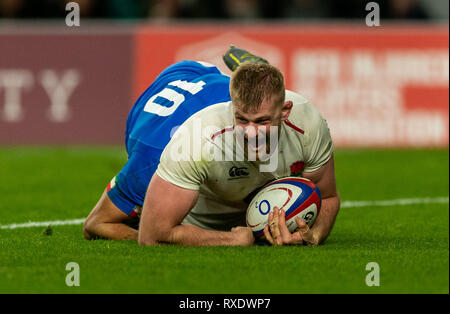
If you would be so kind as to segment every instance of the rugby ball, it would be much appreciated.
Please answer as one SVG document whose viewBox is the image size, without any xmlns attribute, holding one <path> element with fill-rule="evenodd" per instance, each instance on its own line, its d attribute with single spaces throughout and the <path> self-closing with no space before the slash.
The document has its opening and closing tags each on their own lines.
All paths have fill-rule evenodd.
<svg viewBox="0 0 450 314">
<path fill-rule="evenodd" d="M 321 194 L 317 186 L 311 181 L 307 179 L 298 177 L 287 177 L 278 179 L 269 183 L 260 190 L 252 200 L 247 210 L 246 217 L 247 226 L 252 229 L 255 238 L 265 239 L 263 231 L 268 222 L 269 213 L 276 207 L 285 211 L 286 215 L 285 217 L 287 226 L 290 232 L 294 232 L 298 227 L 295 221 L 295 217 L 301 218 L 311 227 L 320 211 L 321 203 Z"/>
</svg>

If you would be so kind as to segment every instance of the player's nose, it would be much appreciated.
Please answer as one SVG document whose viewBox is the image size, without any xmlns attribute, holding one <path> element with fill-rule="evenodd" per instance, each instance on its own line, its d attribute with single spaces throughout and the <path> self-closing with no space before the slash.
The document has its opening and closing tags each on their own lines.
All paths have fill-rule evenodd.
<svg viewBox="0 0 450 314">
<path fill-rule="evenodd" d="M 258 136 L 258 130 L 257 126 L 252 123 L 245 127 L 244 132 L 246 138 L 254 138 Z"/>
</svg>

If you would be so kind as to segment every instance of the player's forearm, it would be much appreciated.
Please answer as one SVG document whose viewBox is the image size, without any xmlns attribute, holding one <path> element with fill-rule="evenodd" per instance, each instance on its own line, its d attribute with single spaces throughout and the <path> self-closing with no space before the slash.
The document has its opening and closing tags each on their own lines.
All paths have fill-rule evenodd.
<svg viewBox="0 0 450 314">
<path fill-rule="evenodd" d="M 215 231 L 211 230 L 206 230 L 196 226 L 192 225 L 179 225 L 172 229 L 170 240 L 171 243 L 175 244 L 191 246 L 236 246 L 241 245 L 237 238 L 237 234 L 232 232 Z"/>
<path fill-rule="evenodd" d="M 171 244 L 189 246 L 222 246 L 220 245 L 229 246 L 235 246 L 240 245 L 237 240 L 235 234 L 231 232 L 226 232 L 207 230 L 191 225 L 177 225 L 167 232 L 161 233 L 150 232 L 148 233 L 140 232 L 139 237 L 139 243 L 142 245 Z"/>
<path fill-rule="evenodd" d="M 95 225 L 84 229 L 84 234 L 86 239 L 101 239 L 124 240 L 131 240 L 138 241 L 138 231 L 122 223 L 99 223 Z"/>
<path fill-rule="evenodd" d="M 313 231 L 315 240 L 316 240 L 316 244 L 320 244 L 327 238 L 330 233 L 332 229 L 337 215 L 340 207 L 340 199 L 338 195 L 334 196 L 323 199 L 321 207 L 320 212 L 311 230 Z"/>
</svg>

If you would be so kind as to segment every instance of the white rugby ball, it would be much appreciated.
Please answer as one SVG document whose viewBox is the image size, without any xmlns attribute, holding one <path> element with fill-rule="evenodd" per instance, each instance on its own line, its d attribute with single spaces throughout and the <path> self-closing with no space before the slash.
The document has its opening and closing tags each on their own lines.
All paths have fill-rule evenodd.
<svg viewBox="0 0 450 314">
<path fill-rule="evenodd" d="M 285 211 L 286 215 L 285 217 L 287 226 L 290 232 L 294 232 L 298 227 L 295 221 L 295 217 L 301 218 L 311 227 L 320 211 L 321 203 L 321 195 L 317 186 L 311 181 L 307 179 L 298 177 L 285 177 L 269 183 L 260 190 L 252 200 L 247 210 L 246 218 L 247 226 L 251 228 L 255 237 L 265 239 L 263 231 L 268 222 L 268 214 L 276 207 Z"/>
</svg>

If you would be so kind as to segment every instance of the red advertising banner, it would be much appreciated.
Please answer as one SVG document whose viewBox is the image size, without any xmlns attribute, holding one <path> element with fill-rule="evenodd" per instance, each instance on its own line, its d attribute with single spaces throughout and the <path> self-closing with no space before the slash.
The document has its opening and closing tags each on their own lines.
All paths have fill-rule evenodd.
<svg viewBox="0 0 450 314">
<path fill-rule="evenodd" d="M 218 65 L 225 73 L 229 73 L 220 58 L 230 44 L 243 47 L 265 58 L 280 68 L 285 74 L 287 88 L 297 92 L 308 98 L 322 113 L 327 120 L 336 146 L 341 147 L 448 147 L 449 120 L 449 33 L 446 27 L 397 26 L 378 28 L 331 25 L 317 27 L 305 26 L 268 26 L 222 27 L 213 25 L 200 27 L 192 26 L 172 28 L 144 27 L 139 30 L 135 44 L 136 94 L 143 90 L 162 69 L 173 62 L 185 59 L 206 61 Z"/>
</svg>

